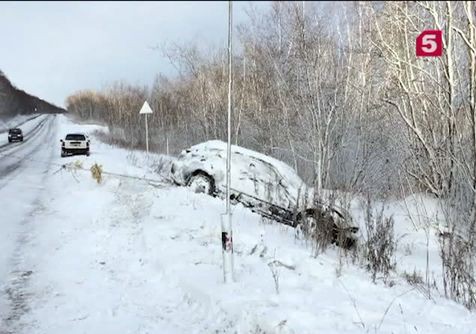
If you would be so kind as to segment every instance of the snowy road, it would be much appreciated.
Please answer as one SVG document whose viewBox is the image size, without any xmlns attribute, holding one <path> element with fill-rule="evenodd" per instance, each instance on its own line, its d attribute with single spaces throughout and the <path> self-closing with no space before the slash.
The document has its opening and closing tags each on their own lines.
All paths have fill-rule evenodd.
<svg viewBox="0 0 476 334">
<path fill-rule="evenodd" d="M 5 139 L 0 142 L 0 197 L 1 201 L 0 220 L 1 231 L 0 236 L 0 313 L 7 326 L 22 314 L 25 310 L 23 289 L 28 282 L 29 270 L 22 261 L 22 250 L 25 244 L 29 242 L 33 231 L 37 227 L 32 225 L 32 217 L 38 208 L 37 203 L 44 189 L 43 183 L 50 167 L 50 163 L 53 152 L 57 152 L 56 137 L 56 117 L 52 115 L 35 118 L 22 125 L 24 132 L 24 141 L 10 144 Z"/>
<path fill-rule="evenodd" d="M 17 142 L 9 143 L 6 138 L 0 142 L 0 153 L 1 157 L 0 166 L 0 188 L 9 181 L 8 175 L 12 173 L 20 174 L 22 169 L 30 165 L 29 161 L 25 163 L 25 159 L 37 157 L 40 157 L 40 160 L 44 160 L 44 148 L 52 146 L 51 140 L 54 136 L 51 136 L 53 121 L 55 116 L 43 116 L 29 122 L 27 131 L 24 132 L 24 138 L 23 142 Z"/>
</svg>

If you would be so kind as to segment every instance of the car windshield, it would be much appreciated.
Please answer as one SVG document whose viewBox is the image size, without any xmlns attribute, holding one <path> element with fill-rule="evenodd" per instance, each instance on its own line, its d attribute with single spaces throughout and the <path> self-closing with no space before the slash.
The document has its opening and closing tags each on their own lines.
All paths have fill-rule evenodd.
<svg viewBox="0 0 476 334">
<path fill-rule="evenodd" d="M 85 136 L 80 134 L 69 134 L 66 136 L 66 140 L 74 140 L 83 141 L 85 140 Z"/>
<path fill-rule="evenodd" d="M 11 134 L 21 134 L 21 130 L 19 129 L 12 129 L 8 132 Z"/>
</svg>

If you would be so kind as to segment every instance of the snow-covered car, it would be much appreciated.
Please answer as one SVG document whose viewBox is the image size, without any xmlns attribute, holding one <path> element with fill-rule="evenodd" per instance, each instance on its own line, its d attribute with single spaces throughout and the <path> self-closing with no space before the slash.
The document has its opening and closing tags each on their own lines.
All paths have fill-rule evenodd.
<svg viewBox="0 0 476 334">
<path fill-rule="evenodd" d="M 14 141 L 23 141 L 23 134 L 21 129 L 19 128 L 12 128 L 14 129 L 9 129 L 8 136 L 8 142 L 10 143 Z"/>
<path fill-rule="evenodd" d="M 307 186 L 290 166 L 278 160 L 257 152 L 237 146 L 232 145 L 231 163 L 232 169 L 230 184 L 231 188 L 230 198 L 235 204 L 238 202 L 263 216 L 294 227 L 332 223 L 332 241 L 348 247 L 354 244 L 357 238 L 358 227 L 352 225 L 351 215 L 339 207 L 318 202 L 313 199 L 313 190 Z M 171 167 L 171 178 L 178 185 L 191 187 L 195 192 L 200 192 L 223 198 L 226 196 L 226 160 L 227 144 L 221 141 L 213 140 L 193 146 L 183 151 Z"/>
<path fill-rule="evenodd" d="M 62 139 L 60 140 L 61 144 L 61 157 L 64 157 L 68 155 L 80 154 L 84 154 L 89 156 L 90 152 L 90 140 L 86 134 L 80 133 L 71 133 L 66 135 L 64 140 Z"/>
</svg>

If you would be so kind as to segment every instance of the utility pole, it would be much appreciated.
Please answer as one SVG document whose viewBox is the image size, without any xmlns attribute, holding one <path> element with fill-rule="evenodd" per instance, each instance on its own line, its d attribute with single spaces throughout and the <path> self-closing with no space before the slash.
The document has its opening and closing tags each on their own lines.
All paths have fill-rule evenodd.
<svg viewBox="0 0 476 334">
<path fill-rule="evenodd" d="M 226 225 L 225 223 L 223 214 L 221 218 L 222 238 L 223 273 L 225 283 L 234 280 L 233 245 L 232 220 L 230 204 L 231 168 L 231 125 L 233 77 L 232 74 L 232 31 L 233 27 L 232 20 L 232 1 L 229 0 L 228 13 L 228 101 L 227 136 L 227 148 L 226 171 Z"/>
</svg>

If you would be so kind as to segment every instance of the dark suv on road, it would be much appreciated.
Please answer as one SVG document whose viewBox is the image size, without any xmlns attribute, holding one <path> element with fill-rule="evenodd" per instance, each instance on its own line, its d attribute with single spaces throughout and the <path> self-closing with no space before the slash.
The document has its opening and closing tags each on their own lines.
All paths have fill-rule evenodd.
<svg viewBox="0 0 476 334">
<path fill-rule="evenodd" d="M 22 130 L 18 128 L 13 128 L 15 129 L 10 129 L 8 133 L 8 140 L 10 143 L 14 141 L 23 141 L 23 135 Z"/>
</svg>

